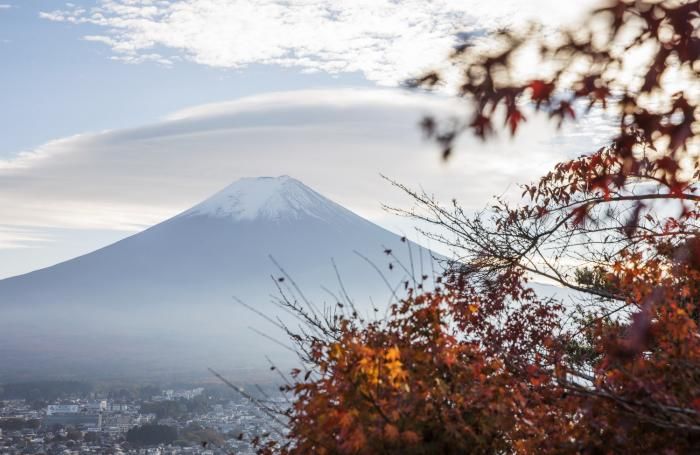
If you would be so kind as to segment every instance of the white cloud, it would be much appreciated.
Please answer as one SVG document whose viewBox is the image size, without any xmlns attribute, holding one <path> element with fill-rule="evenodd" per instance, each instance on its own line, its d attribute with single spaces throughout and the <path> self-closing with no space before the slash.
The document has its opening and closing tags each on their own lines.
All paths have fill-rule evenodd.
<svg viewBox="0 0 700 455">
<path fill-rule="evenodd" d="M 7 9 L 13 8 L 12 7 L 12 5 L 8 4 L 0 4 L 0 10 Z"/>
<path fill-rule="evenodd" d="M 45 233 L 32 228 L 28 228 L 19 226 L 6 226 L 0 225 L 0 250 L 9 249 L 19 249 L 40 247 L 42 244 L 50 241 L 50 237 Z"/>
<path fill-rule="evenodd" d="M 588 136 L 553 135 L 553 129 L 544 118 L 534 116 L 516 140 L 506 138 L 485 144 L 471 138 L 463 140 L 453 162 L 442 164 L 435 147 L 422 139 L 416 123 L 427 113 L 444 115 L 455 111 L 454 101 L 393 91 L 348 89 L 337 91 L 303 91 L 263 95 L 226 103 L 201 106 L 174 113 L 158 123 L 136 128 L 81 135 L 56 140 L 7 161 L 0 161 L 0 207 L 5 225 L 62 228 L 134 230 L 150 225 L 185 209 L 239 177 L 288 174 L 298 178 L 346 206 L 382 223 L 388 220 L 379 203 L 403 204 L 407 201 L 378 177 L 382 173 L 415 186 L 420 185 L 444 198 L 455 197 L 471 208 L 483 208 L 491 195 L 503 192 L 509 185 L 530 181 L 551 165 L 571 153 L 578 153 L 595 148 L 597 130 L 605 134 L 604 121 L 587 125 Z"/>
<path fill-rule="evenodd" d="M 223 68 L 242 68 L 255 63 L 297 67 L 305 71 L 324 71 L 330 73 L 360 72 L 370 80 L 386 85 L 393 85 L 426 69 L 443 63 L 459 32 L 473 32 L 507 25 L 533 18 L 552 24 L 579 18 L 583 9 L 598 1 L 586 0 L 574 4 L 557 0 L 504 0 L 491 2 L 480 0 L 264 0 L 178 0 L 174 1 L 138 0 L 100 0 L 97 6 L 90 8 L 74 5 L 65 9 L 41 13 L 41 17 L 54 21 L 96 25 L 104 31 L 84 38 L 108 45 L 120 61 L 136 63 L 148 60 L 169 64 L 177 57 L 181 56 L 204 65 Z"/>
</svg>

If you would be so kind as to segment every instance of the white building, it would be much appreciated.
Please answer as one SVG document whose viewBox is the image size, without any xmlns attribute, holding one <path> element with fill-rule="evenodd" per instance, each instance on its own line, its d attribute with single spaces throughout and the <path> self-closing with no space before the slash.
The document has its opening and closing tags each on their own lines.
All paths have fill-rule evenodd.
<svg viewBox="0 0 700 455">
<path fill-rule="evenodd" d="M 129 406 L 126 404 L 122 404 L 112 403 L 108 405 L 108 410 L 112 412 L 125 412 L 129 410 Z"/>
<path fill-rule="evenodd" d="M 55 405 L 47 405 L 47 415 L 62 414 L 67 414 L 78 413 L 80 409 L 79 405 L 71 404 L 59 404 Z"/>
</svg>

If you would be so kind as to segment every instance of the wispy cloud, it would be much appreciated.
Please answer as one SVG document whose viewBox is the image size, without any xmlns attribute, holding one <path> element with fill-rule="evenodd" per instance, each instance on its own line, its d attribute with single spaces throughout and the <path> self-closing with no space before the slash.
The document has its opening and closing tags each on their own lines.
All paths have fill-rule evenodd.
<svg viewBox="0 0 700 455">
<path fill-rule="evenodd" d="M 488 1 L 478 0 L 355 0 L 349 1 L 327 0 L 181 0 L 166 2 L 147 0 L 101 0 L 98 6 L 90 8 L 79 6 L 41 13 L 41 17 L 54 21 L 97 25 L 104 33 L 85 36 L 87 40 L 98 41 L 110 47 L 117 59 L 132 63 L 153 60 L 170 64 L 177 55 L 211 67 L 240 68 L 255 63 L 297 67 L 305 71 L 324 71 L 330 73 L 360 72 L 370 80 L 386 85 L 392 85 L 423 70 L 442 63 L 450 49 L 467 33 L 504 26 L 536 16 L 545 21 L 554 22 L 573 17 L 594 0 L 573 3 L 548 0 L 519 1 L 515 0 Z"/>
<path fill-rule="evenodd" d="M 36 248 L 41 246 L 46 243 L 51 241 L 51 237 L 44 231 L 40 229 L 28 227 L 0 225 L 0 250 L 5 249 L 13 249 Z"/>
<path fill-rule="evenodd" d="M 9 4 L 0 4 L 0 10 L 3 10 L 12 8 L 13 6 Z"/>
</svg>

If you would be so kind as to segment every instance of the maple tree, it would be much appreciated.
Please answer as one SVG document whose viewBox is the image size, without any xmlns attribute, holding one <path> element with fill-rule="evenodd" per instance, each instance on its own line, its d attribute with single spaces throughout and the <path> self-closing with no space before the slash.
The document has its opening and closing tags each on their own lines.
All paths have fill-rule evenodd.
<svg viewBox="0 0 700 455">
<path fill-rule="evenodd" d="M 307 328 L 300 333 L 289 332 L 307 369 L 292 371 L 292 379 L 282 388 L 294 396 L 284 415 L 289 430 L 281 438 L 258 441 L 260 452 L 351 454 L 390 453 L 681 453 L 700 450 L 700 221 L 699 169 L 699 1 L 662 1 L 650 2 L 618 0 L 592 13 L 586 25 L 576 30 L 542 34 L 499 31 L 489 47 L 461 45 L 452 58 L 463 76 L 457 84 L 457 95 L 470 103 L 468 116 L 445 123 L 430 117 L 422 122 L 425 133 L 441 145 L 443 158 L 450 158 L 458 135 L 470 132 L 487 141 L 497 131 L 494 122 L 500 115 L 511 134 L 516 135 L 528 117 L 542 110 L 561 124 L 597 109 L 606 109 L 619 118 L 610 144 L 588 155 L 562 162 L 533 185 L 526 185 L 518 203 L 501 200 L 484 212 L 470 215 L 455 202 L 448 206 L 398 183 L 417 203 L 417 209 L 397 211 L 443 229 L 425 233 L 452 248 L 458 256 L 442 277 L 411 278 L 405 284 L 405 297 L 395 299 L 385 319 L 363 320 L 348 298 L 335 312 L 310 312 L 303 299 L 283 298 L 282 305 L 297 315 Z M 576 306 L 538 296 L 528 284 L 531 278 L 545 278 L 570 290 Z M 532 48 L 542 62 L 533 78 L 519 70 L 520 53 Z M 414 86 L 433 88 L 449 83 L 437 72 L 412 81 Z"/>
<path fill-rule="evenodd" d="M 587 28 L 546 39 L 517 37 L 506 31 L 500 35 L 507 45 L 495 54 L 471 53 L 469 48 L 459 49 L 455 57 L 467 63 L 460 95 L 475 103 L 473 117 L 442 132 L 434 118 L 423 122 L 427 134 L 443 145 L 443 156 L 449 158 L 453 141 L 461 132 L 470 130 L 485 140 L 493 132 L 492 119 L 501 111 L 513 135 L 525 118 L 523 109 L 545 110 L 560 123 L 576 119 L 579 105 L 585 101 L 584 114 L 592 109 L 605 109 L 618 116 L 618 125 L 610 144 L 586 156 L 562 162 L 533 185 L 524 185 L 523 200 L 514 206 L 501 199 L 488 212 L 469 217 L 456 203 L 446 208 L 428 196 L 403 187 L 427 211 L 407 213 L 445 228 L 448 234 L 432 236 L 461 252 L 460 269 L 473 283 L 490 282 L 513 269 L 553 281 L 573 291 L 580 304 L 566 315 L 574 319 L 559 338 L 561 345 L 553 365 L 557 373 L 552 383 L 566 391 L 568 398 L 558 403 L 575 421 L 569 436 L 589 450 L 681 452 L 698 448 L 700 377 L 698 353 L 698 258 L 699 146 L 698 83 L 700 44 L 697 30 L 700 19 L 699 2 L 643 2 L 617 1 L 592 13 Z M 518 83 L 514 54 L 534 40 L 541 60 L 552 62 L 549 75 Z M 441 79 L 430 74 L 418 82 L 434 86 Z"/>
</svg>

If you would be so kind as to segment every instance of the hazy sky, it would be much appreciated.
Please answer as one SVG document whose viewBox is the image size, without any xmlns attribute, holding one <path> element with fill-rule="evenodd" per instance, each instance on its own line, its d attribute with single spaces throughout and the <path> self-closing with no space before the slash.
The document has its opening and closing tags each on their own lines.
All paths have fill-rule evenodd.
<svg viewBox="0 0 700 455">
<path fill-rule="evenodd" d="M 576 129 L 555 133 L 545 119 L 530 119 L 528 132 L 514 140 L 506 138 L 486 146 L 468 138 L 462 142 L 457 158 L 445 167 L 432 146 L 423 142 L 415 125 L 425 113 L 448 114 L 456 107 L 441 97 L 411 95 L 396 86 L 405 78 L 443 63 L 443 56 L 464 36 L 537 17 L 551 26 L 576 20 L 591 2 L 548 1 L 394 0 L 94 0 L 88 1 L 0 0 L 0 94 L 0 278 L 22 273 L 90 251 L 180 212 L 241 176 L 290 174 L 362 215 L 396 231 L 411 229 L 406 222 L 388 217 L 379 204 L 406 202 L 379 177 L 380 172 L 447 198 L 456 197 L 470 208 L 483 207 L 491 196 L 533 178 L 557 160 L 589 150 L 603 141 L 608 131 L 605 117 L 592 117 Z"/>
</svg>

